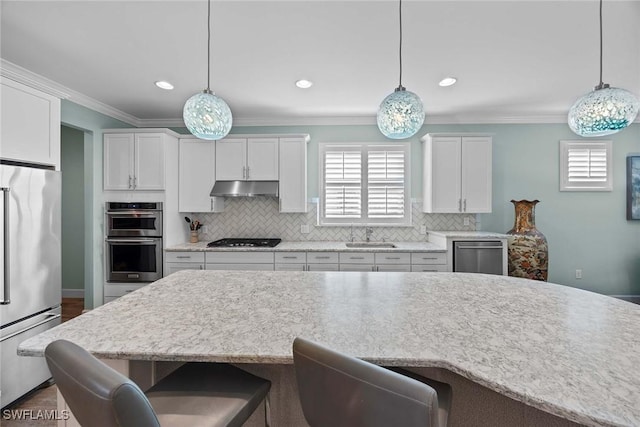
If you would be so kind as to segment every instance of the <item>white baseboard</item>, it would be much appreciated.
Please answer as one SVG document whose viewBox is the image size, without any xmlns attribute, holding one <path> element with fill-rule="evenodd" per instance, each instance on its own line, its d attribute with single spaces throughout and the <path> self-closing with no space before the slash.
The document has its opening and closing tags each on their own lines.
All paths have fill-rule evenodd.
<svg viewBox="0 0 640 427">
<path fill-rule="evenodd" d="M 62 297 L 65 298 L 84 298 L 84 289 L 64 289 L 63 287 L 62 292 Z"/>
<path fill-rule="evenodd" d="M 610 296 L 624 300 L 630 302 L 637 304 L 640 304 L 640 295 L 610 295 Z"/>
</svg>

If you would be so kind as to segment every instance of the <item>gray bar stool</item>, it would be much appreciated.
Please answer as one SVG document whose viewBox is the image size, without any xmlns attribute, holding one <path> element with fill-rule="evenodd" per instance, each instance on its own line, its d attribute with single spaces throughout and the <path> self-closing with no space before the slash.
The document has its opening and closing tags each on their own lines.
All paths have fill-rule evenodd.
<svg viewBox="0 0 640 427">
<path fill-rule="evenodd" d="M 428 385 L 403 375 L 359 359 L 342 354 L 313 342 L 296 337 L 293 344 L 293 355 L 300 400 L 305 418 L 311 427 L 386 427 L 390 426 L 417 427 L 443 427 L 439 422 L 438 396 L 435 390 Z"/>
<path fill-rule="evenodd" d="M 268 427 L 268 394 L 271 385 L 270 381 L 260 378 L 228 364 L 198 363 L 187 363 L 154 385 L 146 394 L 131 380 L 108 366 L 74 343 L 64 340 L 56 340 L 45 348 L 45 358 L 57 386 L 77 420 L 83 426 L 127 427 L 192 426 L 237 427 L 243 425 L 265 398 L 265 422 Z"/>
</svg>

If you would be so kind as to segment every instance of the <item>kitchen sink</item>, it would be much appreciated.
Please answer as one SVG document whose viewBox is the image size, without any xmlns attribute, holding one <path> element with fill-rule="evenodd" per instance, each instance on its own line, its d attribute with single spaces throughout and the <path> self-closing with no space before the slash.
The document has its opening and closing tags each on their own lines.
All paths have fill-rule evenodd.
<svg viewBox="0 0 640 427">
<path fill-rule="evenodd" d="M 349 248 L 396 248 L 397 246 L 396 245 L 392 243 L 382 242 L 348 242 L 350 243 L 346 243 L 346 247 Z"/>
</svg>

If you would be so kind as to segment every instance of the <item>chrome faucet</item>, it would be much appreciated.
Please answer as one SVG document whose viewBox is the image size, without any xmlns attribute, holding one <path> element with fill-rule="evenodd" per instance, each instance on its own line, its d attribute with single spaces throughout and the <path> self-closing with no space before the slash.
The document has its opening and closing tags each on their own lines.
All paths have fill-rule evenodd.
<svg viewBox="0 0 640 427">
<path fill-rule="evenodd" d="M 351 223 L 350 228 L 350 242 L 354 242 L 353 225 L 353 223 Z"/>
<path fill-rule="evenodd" d="M 370 242 L 371 235 L 373 232 L 373 228 L 371 227 L 365 227 L 365 240 L 366 242 Z"/>
</svg>

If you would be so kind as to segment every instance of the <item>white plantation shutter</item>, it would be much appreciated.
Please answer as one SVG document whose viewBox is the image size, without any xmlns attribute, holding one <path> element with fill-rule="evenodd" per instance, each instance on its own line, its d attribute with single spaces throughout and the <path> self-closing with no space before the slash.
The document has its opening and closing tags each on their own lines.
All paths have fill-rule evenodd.
<svg viewBox="0 0 640 427">
<path fill-rule="evenodd" d="M 338 144 L 320 143 L 320 149 L 322 173 L 321 180 L 321 202 L 320 223 L 325 225 L 338 224 L 401 225 L 410 225 L 410 208 L 408 160 L 410 147 L 409 143 L 399 143 L 392 146 L 372 143 L 356 144 Z"/>
<path fill-rule="evenodd" d="M 362 154 L 358 151 L 328 151 L 325 155 L 325 217 L 330 218 L 360 218 L 362 211 Z"/>
<path fill-rule="evenodd" d="M 560 149 L 561 167 L 561 191 L 612 191 L 611 150 L 611 141 L 594 141 L 590 142 L 578 141 L 561 141 Z"/>
<path fill-rule="evenodd" d="M 368 151 L 368 172 L 367 176 L 368 186 L 368 216 L 371 218 L 400 218 L 404 217 L 405 195 L 404 189 L 405 185 L 405 172 L 404 151 Z"/>
</svg>

